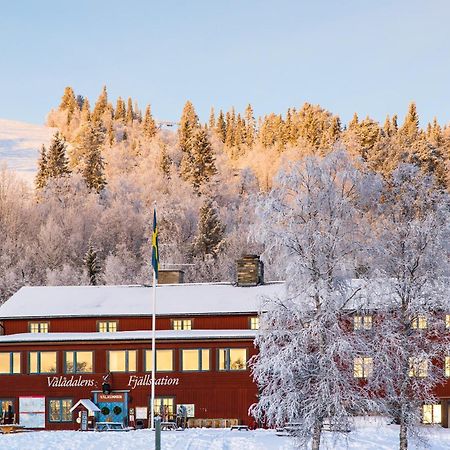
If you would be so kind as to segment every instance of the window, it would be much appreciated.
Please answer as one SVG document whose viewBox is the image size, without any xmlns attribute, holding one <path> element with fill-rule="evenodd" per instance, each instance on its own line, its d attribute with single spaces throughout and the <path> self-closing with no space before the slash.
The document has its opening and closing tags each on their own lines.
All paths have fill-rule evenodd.
<svg viewBox="0 0 450 450">
<path fill-rule="evenodd" d="M 112 351 L 108 351 L 108 370 L 112 372 L 136 372 L 137 368 L 137 350 L 114 350 Z"/>
<path fill-rule="evenodd" d="M 57 352 L 42 352 L 29 352 L 29 373 L 34 374 L 57 373 Z"/>
<path fill-rule="evenodd" d="M 65 373 L 93 373 L 93 351 L 66 351 L 65 356 L 64 363 Z"/>
<path fill-rule="evenodd" d="M 72 399 L 50 399 L 49 402 L 48 414 L 48 418 L 49 422 L 72 422 L 72 414 L 70 411 L 73 405 Z"/>
<path fill-rule="evenodd" d="M 117 332 L 118 327 L 117 325 L 117 321 L 99 321 L 98 324 L 98 331 L 101 332 Z"/>
<path fill-rule="evenodd" d="M 373 371 L 373 357 L 355 357 L 354 359 L 353 368 L 354 378 L 368 378 L 372 375 Z"/>
<path fill-rule="evenodd" d="M 412 377 L 418 377 L 422 378 L 427 377 L 428 367 L 428 361 L 425 359 L 418 357 L 410 357 L 409 360 L 409 376 Z"/>
<path fill-rule="evenodd" d="M 14 407 L 13 400 L 9 399 L 0 399 L 0 419 L 4 418 L 7 414 L 13 414 L 14 412 Z"/>
<path fill-rule="evenodd" d="M 427 327 L 427 319 L 425 316 L 421 315 L 419 315 L 411 320 L 411 327 L 414 329 L 426 329 Z"/>
<path fill-rule="evenodd" d="M 32 333 L 48 333 L 49 331 L 49 323 L 47 322 L 30 322 L 29 325 L 29 332 Z"/>
<path fill-rule="evenodd" d="M 175 399 L 172 397 L 156 397 L 154 400 L 154 411 L 155 415 L 159 415 L 161 416 L 166 412 L 168 416 L 167 419 L 168 420 L 172 419 L 174 417 L 175 407 Z"/>
<path fill-rule="evenodd" d="M 210 349 L 182 349 L 181 352 L 181 361 L 182 371 L 208 371 L 210 368 Z"/>
<path fill-rule="evenodd" d="M 173 364 L 173 350 L 169 349 L 156 349 L 156 371 L 160 372 L 165 371 L 174 371 Z M 151 372 L 153 363 L 152 356 L 152 350 L 145 350 L 145 371 Z"/>
<path fill-rule="evenodd" d="M 439 404 L 425 404 L 422 408 L 422 422 L 425 424 L 441 424 L 441 405 Z"/>
<path fill-rule="evenodd" d="M 371 330 L 372 328 L 372 316 L 370 315 L 357 315 L 355 316 L 354 317 L 354 329 L 355 331 L 362 330 Z"/>
<path fill-rule="evenodd" d="M 445 320 L 446 328 L 450 328 L 450 314 L 448 314 L 445 316 Z"/>
<path fill-rule="evenodd" d="M 450 356 L 446 356 L 445 358 L 444 365 L 445 376 L 448 377 L 450 377 Z"/>
<path fill-rule="evenodd" d="M 245 370 L 247 366 L 247 349 L 237 348 L 229 348 L 227 349 L 219 349 L 219 370 L 225 371 L 240 370 Z"/>
<path fill-rule="evenodd" d="M 250 320 L 250 329 L 254 330 L 258 330 L 259 328 L 259 317 L 251 317 Z"/>
<path fill-rule="evenodd" d="M 172 326 L 173 330 L 191 330 L 192 328 L 192 320 L 190 319 L 174 319 L 172 322 Z"/>
<path fill-rule="evenodd" d="M 20 352 L 0 352 L 0 374 L 17 374 L 21 373 L 21 356 Z"/>
</svg>

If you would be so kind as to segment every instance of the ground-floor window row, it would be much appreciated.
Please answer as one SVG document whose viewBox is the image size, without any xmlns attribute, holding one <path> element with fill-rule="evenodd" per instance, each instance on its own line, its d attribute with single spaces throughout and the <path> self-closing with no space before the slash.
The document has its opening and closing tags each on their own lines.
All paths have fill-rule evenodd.
<svg viewBox="0 0 450 450">
<path fill-rule="evenodd" d="M 178 357 L 178 369 L 182 372 L 196 372 L 209 371 L 215 368 L 219 371 L 241 371 L 247 369 L 248 348 L 221 348 L 215 349 L 203 348 L 187 349 L 156 349 L 156 372 L 172 372 L 176 370 L 176 362 Z M 0 373 L 9 375 L 25 373 L 34 374 L 54 374 L 59 372 L 59 359 L 62 358 L 62 373 L 72 374 L 95 373 L 95 351 L 82 351 L 32 351 L 26 352 L 26 367 L 22 367 L 22 352 L 0 352 Z M 146 349 L 142 350 L 128 349 L 126 350 L 112 350 L 106 351 L 106 369 L 110 372 L 137 372 L 141 366 L 144 372 L 151 372 L 153 365 L 152 350 Z M 142 356 L 142 366 L 139 360 Z"/>
<path fill-rule="evenodd" d="M 353 373 L 355 378 L 369 378 L 372 374 L 374 365 L 372 356 L 358 356 L 353 359 Z M 428 376 L 429 362 L 428 360 L 420 357 L 409 357 L 409 376 L 411 377 L 424 378 Z M 446 356 L 444 359 L 443 369 L 446 377 L 450 378 L 450 356 Z"/>
</svg>

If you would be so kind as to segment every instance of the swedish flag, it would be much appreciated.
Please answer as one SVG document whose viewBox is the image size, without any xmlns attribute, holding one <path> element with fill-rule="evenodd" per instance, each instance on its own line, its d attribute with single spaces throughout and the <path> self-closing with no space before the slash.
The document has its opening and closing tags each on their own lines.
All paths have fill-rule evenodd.
<svg viewBox="0 0 450 450">
<path fill-rule="evenodd" d="M 159 258 L 158 237 L 158 233 L 156 217 L 156 207 L 154 210 L 153 223 L 152 244 L 152 263 L 153 269 L 155 273 L 156 279 L 158 279 L 159 265 Z"/>
</svg>

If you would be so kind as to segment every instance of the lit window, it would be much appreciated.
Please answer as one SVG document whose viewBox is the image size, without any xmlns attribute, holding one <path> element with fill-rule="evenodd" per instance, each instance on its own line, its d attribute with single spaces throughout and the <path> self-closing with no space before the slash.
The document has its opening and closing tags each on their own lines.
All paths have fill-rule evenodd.
<svg viewBox="0 0 450 450">
<path fill-rule="evenodd" d="M 445 359 L 444 370 L 445 368 L 445 375 L 446 377 L 450 377 L 450 356 L 446 356 Z"/>
<path fill-rule="evenodd" d="M 174 416 L 175 406 L 173 397 L 156 397 L 154 400 L 154 411 L 155 415 L 160 416 L 167 414 L 167 420 L 171 420 Z"/>
<path fill-rule="evenodd" d="M 250 320 L 250 329 L 254 330 L 258 330 L 259 328 L 259 317 L 251 317 Z"/>
<path fill-rule="evenodd" d="M 226 349 L 219 349 L 219 370 L 225 371 L 244 370 L 247 368 L 247 349 L 237 348 L 230 348 Z"/>
<path fill-rule="evenodd" d="M 370 315 L 357 315 L 355 316 L 354 317 L 354 329 L 355 331 L 360 330 L 371 330 L 372 328 L 372 316 Z"/>
<path fill-rule="evenodd" d="M 21 373 L 21 361 L 20 352 L 0 352 L 0 374 L 16 374 Z"/>
<path fill-rule="evenodd" d="M 422 378 L 427 377 L 428 371 L 428 362 L 426 359 L 418 357 L 410 357 L 409 360 L 409 376 L 412 377 L 417 377 Z"/>
<path fill-rule="evenodd" d="M 442 409 L 440 404 L 425 404 L 422 408 L 422 422 L 425 424 L 441 424 L 441 411 Z"/>
<path fill-rule="evenodd" d="M 49 323 L 47 322 L 30 322 L 29 325 L 29 329 L 30 333 L 48 333 L 49 329 Z"/>
<path fill-rule="evenodd" d="M 173 365 L 173 350 L 169 349 L 156 349 L 156 371 L 160 372 L 165 371 L 169 372 L 174 370 Z M 145 350 L 145 372 L 151 372 L 153 363 L 152 356 L 152 350 Z"/>
<path fill-rule="evenodd" d="M 373 371 L 373 357 L 355 357 L 353 364 L 353 373 L 355 378 L 368 378 L 372 375 Z"/>
<path fill-rule="evenodd" d="M 192 320 L 190 319 L 174 319 L 172 322 L 173 331 L 174 330 L 191 330 L 192 328 Z"/>
<path fill-rule="evenodd" d="M 137 368 L 137 350 L 113 350 L 108 352 L 108 370 L 111 372 L 136 372 Z"/>
<path fill-rule="evenodd" d="M 29 372 L 32 374 L 36 374 L 57 373 L 57 352 L 29 352 Z"/>
<path fill-rule="evenodd" d="M 427 319 L 425 316 L 421 315 L 419 315 L 411 320 L 411 327 L 414 329 L 426 329 L 427 327 Z"/>
<path fill-rule="evenodd" d="M 64 361 L 65 373 L 93 373 L 93 351 L 69 351 L 65 353 L 65 359 Z"/>
<path fill-rule="evenodd" d="M 73 404 L 72 399 L 50 399 L 49 402 L 48 418 L 50 422 L 72 422 L 72 414 L 70 410 Z"/>
<path fill-rule="evenodd" d="M 14 414 L 14 405 L 12 400 L 8 399 L 0 399 L 0 418 L 4 417 L 8 414 Z"/>
<path fill-rule="evenodd" d="M 101 332 L 117 332 L 117 322 L 115 321 L 101 321 L 99 322 L 98 323 L 98 331 Z"/>
<path fill-rule="evenodd" d="M 181 351 L 182 367 L 182 371 L 208 371 L 210 368 L 209 359 L 210 361 L 210 353 L 209 349 L 185 349 Z"/>
<path fill-rule="evenodd" d="M 445 316 L 445 320 L 446 328 L 450 328 L 450 314 L 448 314 Z"/>
</svg>

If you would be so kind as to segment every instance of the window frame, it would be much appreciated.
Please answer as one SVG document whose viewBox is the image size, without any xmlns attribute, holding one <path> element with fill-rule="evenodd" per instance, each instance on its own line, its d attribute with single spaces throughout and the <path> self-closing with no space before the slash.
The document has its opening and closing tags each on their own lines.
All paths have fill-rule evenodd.
<svg viewBox="0 0 450 450">
<path fill-rule="evenodd" d="M 175 331 L 179 331 L 190 330 L 194 329 L 193 324 L 194 324 L 194 320 L 191 318 L 172 318 L 171 321 L 171 329 Z M 175 322 L 178 322 L 176 321 L 181 321 L 181 324 L 182 328 L 175 328 Z M 189 321 L 190 323 L 190 328 L 185 328 L 184 323 L 185 322 L 186 322 Z"/>
<path fill-rule="evenodd" d="M 211 350 L 210 348 L 206 348 L 202 347 L 204 348 L 185 348 L 179 349 L 180 367 L 180 372 L 187 373 L 207 372 L 211 371 Z M 199 369 L 193 370 L 184 370 L 183 367 L 183 351 L 185 350 L 197 350 L 198 364 Z M 204 351 L 205 350 L 209 351 L 208 352 L 208 362 L 209 368 L 207 369 L 203 369 L 202 366 L 202 351 Z"/>
<path fill-rule="evenodd" d="M 361 379 L 361 380 L 370 378 L 372 376 L 374 367 L 373 356 L 362 355 L 360 356 L 355 356 L 353 359 L 353 378 L 357 379 Z M 362 361 L 358 364 L 361 369 L 361 377 L 356 374 L 357 363 L 356 360 L 358 359 Z"/>
<path fill-rule="evenodd" d="M 217 353 L 216 351 L 217 358 L 216 362 L 217 366 L 217 370 L 220 372 L 243 372 L 248 370 L 249 349 L 245 347 L 224 347 L 222 348 L 217 348 Z M 241 369 L 231 369 L 230 366 L 230 350 L 245 350 L 246 355 L 245 358 L 245 368 Z M 225 364 L 226 368 L 221 370 L 220 365 L 220 351 L 224 351 L 223 350 L 227 351 L 225 360 Z"/>
<path fill-rule="evenodd" d="M 47 421 L 50 423 L 72 423 L 73 421 L 73 412 L 69 412 L 71 416 L 70 420 L 63 420 L 62 407 L 62 402 L 65 401 L 69 401 L 72 403 L 71 406 L 72 408 L 74 404 L 73 398 L 69 397 L 61 398 L 54 398 L 50 397 L 48 398 L 47 399 Z M 52 420 L 51 417 L 51 409 L 50 405 L 52 401 L 59 401 L 60 405 L 60 420 Z"/>
<path fill-rule="evenodd" d="M 450 355 L 446 355 L 444 358 L 444 375 L 446 378 L 450 378 Z"/>
<path fill-rule="evenodd" d="M 450 329 L 450 314 L 446 314 L 444 319 L 445 323 L 445 327 L 447 330 Z"/>
<path fill-rule="evenodd" d="M 65 350 L 63 353 L 63 372 L 66 374 L 91 374 L 95 373 L 95 351 L 93 350 Z M 81 372 L 76 370 L 77 361 L 76 357 L 76 353 L 79 353 L 77 352 L 91 353 L 92 355 L 92 371 L 87 372 L 85 371 Z M 66 356 L 69 352 L 74 354 L 74 370 L 69 372 L 67 369 L 67 363 Z"/>
<path fill-rule="evenodd" d="M 2 407 L 1 409 L 1 404 L 3 401 L 10 402 L 11 402 L 12 406 L 12 413 L 15 414 L 16 414 L 16 405 L 15 400 L 16 399 L 7 397 L 3 397 L 1 398 L 0 399 L 0 411 L 4 412 L 3 411 Z"/>
<path fill-rule="evenodd" d="M 359 332 L 370 331 L 372 330 L 373 326 L 373 315 L 371 314 L 366 314 L 362 313 L 364 314 L 357 314 L 353 315 L 353 331 Z"/>
<path fill-rule="evenodd" d="M 409 357 L 408 365 L 409 363 L 408 376 L 411 378 L 424 378 L 428 377 L 428 359 L 423 358 L 419 357 Z M 425 367 L 422 365 L 425 364 Z"/>
<path fill-rule="evenodd" d="M 249 316 L 248 323 L 249 329 L 254 330 L 259 330 L 260 324 L 260 317 L 258 316 L 251 316 L 250 318 Z M 255 320 L 257 321 L 257 326 L 256 328 L 252 327 L 252 321 Z"/>
<path fill-rule="evenodd" d="M 97 332 L 107 333 L 111 333 L 118 332 L 119 330 L 119 320 L 97 320 L 96 323 L 96 328 Z M 107 331 L 100 331 L 100 324 L 102 323 L 106 323 L 107 325 Z M 110 326 L 110 323 L 115 323 L 115 328 L 117 328 L 113 331 L 111 331 L 109 330 Z"/>
<path fill-rule="evenodd" d="M 4 373 L 0 372 L 0 376 L 3 375 L 21 375 L 23 374 L 23 370 L 22 351 L 1 351 L 0 353 L 9 353 L 10 355 L 10 372 L 8 373 Z M 14 372 L 14 353 L 19 354 L 19 372 Z"/>
<path fill-rule="evenodd" d="M 176 415 L 177 409 L 176 396 L 172 395 L 158 395 L 160 396 L 155 396 L 154 401 L 161 399 L 172 399 L 173 401 L 173 410 L 172 414 L 168 414 L 173 416 Z M 155 404 L 154 404 L 150 407 L 153 407 L 153 409 L 155 417 L 160 415 L 160 411 L 158 410 L 157 412 L 155 409 Z M 149 398 L 149 405 L 151 405 L 151 395 Z"/>
<path fill-rule="evenodd" d="M 119 349 L 115 350 L 107 350 L 107 364 L 106 366 L 108 371 L 112 373 L 137 373 L 138 371 L 138 350 L 134 349 Z M 121 351 L 125 352 L 125 366 L 126 366 L 124 371 L 115 371 L 111 370 L 110 365 L 110 352 L 118 352 Z M 129 352 L 135 352 L 136 356 L 136 366 L 135 370 L 130 371 L 129 368 Z"/>
<path fill-rule="evenodd" d="M 421 411 L 421 423 L 425 425 L 442 425 L 442 405 L 441 403 L 438 403 L 434 404 L 422 404 Z M 431 411 L 430 410 L 431 416 L 431 421 L 425 421 L 425 411 L 424 411 L 426 407 L 430 407 Z M 440 420 L 438 421 L 435 420 L 435 407 L 439 407 L 440 411 L 439 412 L 439 416 Z"/>
<path fill-rule="evenodd" d="M 170 373 L 175 372 L 175 349 L 171 349 L 161 348 L 160 349 L 156 349 L 156 356 L 155 361 L 156 369 L 155 373 Z M 160 351 L 165 351 L 169 351 L 169 349 L 172 353 L 172 369 L 170 370 L 158 370 L 157 355 L 159 350 Z M 147 352 L 151 352 L 153 350 L 151 349 L 143 349 L 143 359 L 144 365 L 143 369 L 144 373 L 151 373 L 151 369 L 147 370 Z"/>
<path fill-rule="evenodd" d="M 412 318 L 411 321 L 411 329 L 420 331 L 428 329 L 428 317 L 423 314 L 418 314 L 417 316 Z"/>
<path fill-rule="evenodd" d="M 50 322 L 48 321 L 28 321 L 28 331 L 29 333 L 38 334 L 40 333 L 45 334 L 50 332 Z M 39 329 L 39 331 L 31 331 L 32 324 L 33 325 L 34 325 L 37 324 Z M 46 325 L 47 330 L 45 332 L 41 331 L 41 327 L 42 325 Z"/>
<path fill-rule="evenodd" d="M 59 373 L 59 353 L 61 352 L 49 350 L 42 350 L 44 351 L 38 350 L 40 351 L 28 351 L 28 374 L 33 375 L 51 375 Z M 55 364 L 56 368 L 55 372 L 42 372 L 41 369 L 41 354 L 43 353 L 55 353 L 56 355 L 56 362 Z M 31 363 L 30 365 L 31 357 L 31 353 L 38 353 L 37 364 L 38 371 L 36 372 L 31 372 Z"/>
</svg>

